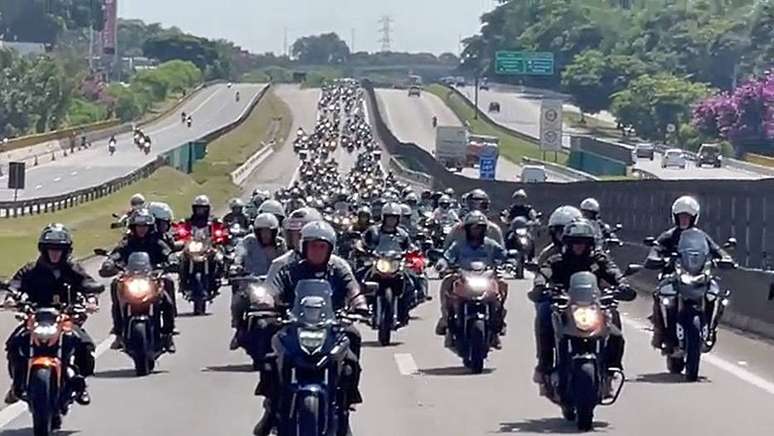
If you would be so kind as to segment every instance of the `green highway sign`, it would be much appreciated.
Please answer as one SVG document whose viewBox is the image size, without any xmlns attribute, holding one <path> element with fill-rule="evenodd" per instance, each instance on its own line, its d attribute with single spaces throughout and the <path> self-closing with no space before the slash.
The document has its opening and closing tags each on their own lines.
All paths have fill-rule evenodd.
<svg viewBox="0 0 774 436">
<path fill-rule="evenodd" d="M 510 51 L 497 51 L 495 59 L 495 71 L 497 74 L 514 75 L 554 75 L 554 57 L 553 53 L 547 52 L 532 52 Z"/>
</svg>

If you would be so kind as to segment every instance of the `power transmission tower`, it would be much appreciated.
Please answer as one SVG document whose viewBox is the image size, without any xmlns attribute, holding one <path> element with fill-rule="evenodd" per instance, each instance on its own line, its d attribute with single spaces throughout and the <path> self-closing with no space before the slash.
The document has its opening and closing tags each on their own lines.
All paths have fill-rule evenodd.
<svg viewBox="0 0 774 436">
<path fill-rule="evenodd" d="M 381 44 L 381 51 L 384 52 L 391 51 L 391 36 L 392 30 L 391 26 L 394 21 L 390 16 L 385 15 L 380 18 L 379 22 L 381 25 L 380 32 L 382 36 L 378 42 L 382 43 Z"/>
</svg>

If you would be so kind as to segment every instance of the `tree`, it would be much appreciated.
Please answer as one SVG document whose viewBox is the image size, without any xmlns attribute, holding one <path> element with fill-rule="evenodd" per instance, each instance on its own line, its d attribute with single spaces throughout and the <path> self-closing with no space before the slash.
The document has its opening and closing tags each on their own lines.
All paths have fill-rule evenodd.
<svg viewBox="0 0 774 436">
<path fill-rule="evenodd" d="M 165 33 L 148 39 L 143 44 L 143 52 L 145 56 L 158 59 L 164 62 L 177 59 L 191 62 L 204 73 L 206 78 L 218 78 L 227 79 L 231 77 L 231 62 L 226 53 L 218 48 L 217 44 L 204 38 L 186 34 L 169 34 Z"/>
<path fill-rule="evenodd" d="M 633 126 L 638 134 L 646 138 L 657 139 L 664 139 L 666 135 L 666 127 L 670 124 L 677 126 L 688 121 L 691 114 L 691 105 L 710 94 L 710 89 L 706 84 L 698 83 L 693 83 L 666 73 L 661 73 L 656 75 L 643 75 L 632 81 L 626 89 L 614 94 L 611 109 L 620 122 Z"/>
<path fill-rule="evenodd" d="M 0 34 L 6 40 L 54 44 L 63 30 L 70 29 L 84 28 L 90 26 L 97 30 L 102 30 L 104 21 L 103 8 L 105 0 L 3 0 L 0 4 Z"/>
<path fill-rule="evenodd" d="M 342 64 L 346 62 L 350 54 L 350 50 L 346 43 L 340 39 L 336 33 L 327 33 L 319 35 L 303 37 L 295 41 L 292 47 L 292 54 L 300 63 L 310 65 L 333 65 Z"/>
</svg>

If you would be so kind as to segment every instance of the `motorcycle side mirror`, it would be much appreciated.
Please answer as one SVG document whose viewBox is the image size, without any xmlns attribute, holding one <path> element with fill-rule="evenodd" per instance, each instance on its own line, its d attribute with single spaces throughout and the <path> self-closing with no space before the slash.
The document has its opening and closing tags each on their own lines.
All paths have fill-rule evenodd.
<svg viewBox="0 0 774 436">
<path fill-rule="evenodd" d="M 97 248 L 93 250 L 93 253 L 98 256 L 102 256 L 107 257 L 109 253 L 108 252 L 107 250 L 101 248 Z"/>
<path fill-rule="evenodd" d="M 629 264 L 626 269 L 624 273 L 625 276 L 630 276 L 638 273 L 644 268 L 643 265 L 637 264 Z"/>
<path fill-rule="evenodd" d="M 435 263 L 442 258 L 443 258 L 443 253 L 441 250 L 437 249 L 432 249 L 428 251 L 428 258 L 434 263 Z"/>
<path fill-rule="evenodd" d="M 536 215 L 536 219 L 539 219 L 543 217 L 544 216 L 542 212 L 537 212 Z"/>
<path fill-rule="evenodd" d="M 116 213 L 112 213 L 112 215 L 111 213 L 112 217 L 117 218 L 115 219 L 120 219 L 121 217 Z"/>
<path fill-rule="evenodd" d="M 123 227 L 124 226 L 120 223 L 118 222 L 114 222 L 110 224 L 110 228 L 113 229 L 118 229 Z"/>
<path fill-rule="evenodd" d="M 724 260 L 719 260 L 717 263 L 718 268 L 721 269 L 733 269 L 736 267 L 736 263 L 732 260 L 722 259 Z"/>
<path fill-rule="evenodd" d="M 531 272 L 536 272 L 539 270 L 539 266 L 537 263 L 533 262 L 525 262 L 524 265 L 524 269 Z"/>
<path fill-rule="evenodd" d="M 652 246 L 655 245 L 656 239 L 653 237 L 651 236 L 647 236 L 649 237 L 644 238 L 643 243 L 648 246 Z"/>
<path fill-rule="evenodd" d="M 623 229 L 623 225 L 620 223 L 616 223 L 614 227 L 616 231 L 619 231 Z"/>
<path fill-rule="evenodd" d="M 736 248 L 737 244 L 737 242 L 736 238 L 732 237 L 731 237 L 724 243 L 723 247 L 726 248 L 732 249 Z"/>
<path fill-rule="evenodd" d="M 365 282 L 365 289 L 366 295 L 374 295 L 378 292 L 379 286 L 379 284 L 375 282 Z"/>
</svg>

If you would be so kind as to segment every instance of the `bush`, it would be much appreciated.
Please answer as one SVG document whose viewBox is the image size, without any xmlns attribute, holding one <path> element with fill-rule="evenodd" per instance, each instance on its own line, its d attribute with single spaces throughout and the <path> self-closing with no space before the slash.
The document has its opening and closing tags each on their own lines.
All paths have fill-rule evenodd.
<svg viewBox="0 0 774 436">
<path fill-rule="evenodd" d="M 106 118 L 107 111 L 104 107 L 80 98 L 73 98 L 67 113 L 70 125 L 74 126 L 91 123 L 103 120 Z"/>
</svg>

